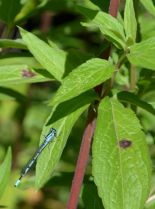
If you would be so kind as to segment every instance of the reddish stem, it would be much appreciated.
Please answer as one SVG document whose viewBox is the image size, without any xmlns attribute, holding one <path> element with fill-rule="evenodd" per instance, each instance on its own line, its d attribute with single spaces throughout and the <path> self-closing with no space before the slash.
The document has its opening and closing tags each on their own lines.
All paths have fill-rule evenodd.
<svg viewBox="0 0 155 209">
<path fill-rule="evenodd" d="M 117 15 L 120 2 L 120 0 L 111 0 L 110 3 L 109 10 L 109 14 L 114 17 L 118 16 Z"/>
<path fill-rule="evenodd" d="M 75 171 L 74 179 L 73 179 L 71 191 L 70 198 L 68 202 L 68 204 L 67 209 L 76 209 L 78 201 L 78 199 L 81 187 L 83 181 L 84 175 L 88 160 L 89 156 L 89 153 L 91 142 L 92 137 L 94 132 L 95 126 L 96 116 L 95 118 L 95 113 L 91 111 L 89 114 L 89 116 L 85 130 L 83 135 L 82 142 L 78 159 L 77 164 Z"/>
<path fill-rule="evenodd" d="M 47 33 L 50 29 L 52 22 L 53 16 L 52 12 L 48 11 L 46 11 L 42 14 L 41 18 L 41 22 L 40 29 L 42 33 Z"/>
<path fill-rule="evenodd" d="M 90 148 L 91 143 L 93 135 L 95 129 L 96 121 L 96 115 L 92 109 L 91 109 L 88 114 L 88 118 L 87 123 L 83 136 L 77 163 L 73 180 L 72 185 L 71 191 L 69 199 L 67 206 L 67 209 L 76 209 L 77 207 L 79 195 L 85 172 L 89 156 Z M 119 0 L 112 0 L 110 1 L 109 14 L 110 14 L 115 17 L 116 17 L 118 11 L 119 5 Z M 103 55 L 104 59 L 105 57 L 107 60 L 110 55 L 111 47 L 109 47 L 109 49 Z M 96 87 L 96 91 L 100 96 L 100 88 L 98 87 Z"/>
</svg>

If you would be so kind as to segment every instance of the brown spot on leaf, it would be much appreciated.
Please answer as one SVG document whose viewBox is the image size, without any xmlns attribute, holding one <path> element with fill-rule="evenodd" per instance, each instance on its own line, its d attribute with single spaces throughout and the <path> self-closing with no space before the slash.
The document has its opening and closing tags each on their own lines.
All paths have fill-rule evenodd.
<svg viewBox="0 0 155 209">
<path fill-rule="evenodd" d="M 32 77 L 36 76 L 36 74 L 30 70 L 28 69 L 23 69 L 22 72 L 22 76 L 25 77 Z"/>
<path fill-rule="evenodd" d="M 126 139 L 121 139 L 119 142 L 119 146 L 124 149 L 125 149 L 131 146 L 132 144 L 132 142 L 130 140 Z"/>
</svg>

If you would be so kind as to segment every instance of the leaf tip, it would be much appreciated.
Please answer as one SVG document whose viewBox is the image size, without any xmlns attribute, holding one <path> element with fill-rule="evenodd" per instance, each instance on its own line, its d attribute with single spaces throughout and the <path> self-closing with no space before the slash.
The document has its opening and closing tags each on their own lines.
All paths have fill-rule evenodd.
<svg viewBox="0 0 155 209">
<path fill-rule="evenodd" d="M 24 35 L 22 34 L 26 33 L 26 29 L 25 31 L 22 27 L 18 26 L 17 27 L 19 30 L 21 35 Z"/>
</svg>

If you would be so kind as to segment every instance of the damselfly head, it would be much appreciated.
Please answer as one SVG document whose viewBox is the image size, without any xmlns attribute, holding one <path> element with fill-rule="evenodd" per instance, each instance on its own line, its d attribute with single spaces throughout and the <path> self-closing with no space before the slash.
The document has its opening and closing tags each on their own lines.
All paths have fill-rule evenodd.
<svg viewBox="0 0 155 209">
<path fill-rule="evenodd" d="M 57 132 L 55 128 L 51 128 L 50 131 L 54 133 L 54 136 L 56 136 Z"/>
</svg>

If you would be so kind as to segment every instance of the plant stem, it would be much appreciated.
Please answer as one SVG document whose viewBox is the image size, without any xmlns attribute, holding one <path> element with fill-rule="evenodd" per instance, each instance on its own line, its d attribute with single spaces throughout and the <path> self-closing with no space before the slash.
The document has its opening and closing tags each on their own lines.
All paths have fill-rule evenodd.
<svg viewBox="0 0 155 209">
<path fill-rule="evenodd" d="M 133 91 L 135 90 L 136 86 L 137 79 L 136 70 L 134 65 L 131 65 L 130 72 L 130 90 Z"/>
<path fill-rule="evenodd" d="M 109 10 L 109 14 L 114 17 L 118 16 L 117 15 L 120 2 L 120 0 L 111 0 L 110 3 Z"/>
<path fill-rule="evenodd" d="M 116 70 L 120 70 L 119 69 L 126 59 L 126 53 L 123 53 L 120 57 L 116 65 Z"/>
<path fill-rule="evenodd" d="M 82 142 L 81 144 L 80 151 L 77 163 L 73 180 L 69 200 L 67 205 L 67 209 L 76 209 L 77 207 L 79 195 L 85 172 L 89 156 L 90 148 L 91 143 L 93 135 L 95 129 L 96 121 L 96 113 L 91 108 L 88 114 L 87 124 L 82 138 Z M 110 14 L 115 17 L 117 16 L 118 9 L 119 7 L 119 0 L 111 0 L 110 3 L 109 10 L 109 14 Z M 109 58 L 111 50 L 111 45 L 108 50 L 105 53 L 107 54 L 103 54 L 103 57 Z M 101 88 L 97 88 L 97 86 L 95 89 L 99 96 L 100 94 L 101 96 L 101 92 L 99 92 Z"/>
<path fill-rule="evenodd" d="M 91 143 L 91 139 L 92 139 L 95 127 L 96 116 L 95 115 L 94 110 L 93 112 L 92 108 L 88 114 L 88 119 L 87 123 L 83 136 L 78 159 L 74 177 L 72 184 L 71 192 L 70 197 L 68 203 L 67 209 L 76 209 L 78 201 L 78 199 L 81 187 L 83 181 L 84 175 L 88 160 L 89 156 L 89 152 Z"/>
<path fill-rule="evenodd" d="M 49 11 L 45 11 L 41 16 L 41 20 L 40 29 L 42 33 L 47 33 L 50 29 L 53 18 L 53 13 Z"/>
</svg>

